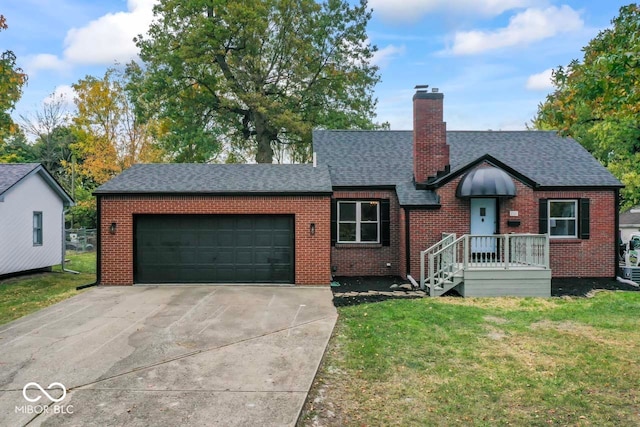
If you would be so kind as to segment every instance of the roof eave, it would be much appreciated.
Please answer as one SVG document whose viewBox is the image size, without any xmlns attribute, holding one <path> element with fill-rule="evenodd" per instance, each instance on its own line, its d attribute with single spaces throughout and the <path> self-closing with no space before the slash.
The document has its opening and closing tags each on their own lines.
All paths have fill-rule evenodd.
<svg viewBox="0 0 640 427">
<path fill-rule="evenodd" d="M 173 191 L 169 192 L 153 191 L 114 191 L 104 190 L 102 191 L 94 191 L 91 195 L 98 196 L 134 196 L 138 195 L 151 196 L 220 196 L 304 196 L 329 196 L 334 192 L 330 191 L 280 191 L 262 192 L 240 191 L 216 192 L 183 192 Z"/>
<path fill-rule="evenodd" d="M 552 186 L 546 185 L 541 185 L 536 188 L 536 190 L 541 191 L 589 191 L 618 190 L 625 187 L 623 186 L 625 185 L 620 184 L 616 185 L 556 185 Z"/>
</svg>

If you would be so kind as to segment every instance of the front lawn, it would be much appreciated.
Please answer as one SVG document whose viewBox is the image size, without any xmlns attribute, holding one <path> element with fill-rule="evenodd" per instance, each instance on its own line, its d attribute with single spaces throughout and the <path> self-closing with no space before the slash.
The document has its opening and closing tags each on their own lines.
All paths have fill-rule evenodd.
<svg viewBox="0 0 640 427">
<path fill-rule="evenodd" d="M 431 298 L 412 300 L 395 300 L 339 308 L 340 318 L 301 419 L 301 424 L 331 426 L 424 425 L 435 426 L 554 425 L 605 426 L 640 425 L 640 292 L 601 291 L 589 298 L 493 298 L 489 299 Z"/>
<path fill-rule="evenodd" d="M 74 290 L 78 286 L 93 283 L 96 278 L 96 252 L 79 254 L 69 253 L 67 257 L 70 261 L 65 268 L 80 272 L 80 274 L 63 273 L 60 266 L 56 266 L 51 273 L 42 273 L 25 276 L 14 277 L 0 281 L 0 324 L 6 323 L 82 292 Z"/>
</svg>

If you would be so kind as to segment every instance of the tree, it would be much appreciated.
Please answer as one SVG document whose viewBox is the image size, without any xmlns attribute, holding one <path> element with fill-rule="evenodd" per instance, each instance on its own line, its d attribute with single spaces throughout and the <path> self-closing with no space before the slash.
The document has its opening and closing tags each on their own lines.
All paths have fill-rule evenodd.
<svg viewBox="0 0 640 427">
<path fill-rule="evenodd" d="M 73 138 L 68 127 L 70 116 L 65 107 L 66 102 L 63 96 L 57 96 L 52 95 L 42 104 L 41 108 L 33 113 L 20 115 L 21 128 L 36 139 L 33 149 L 40 163 L 57 178 L 63 177 L 66 173 L 62 162 L 71 160 L 70 146 Z"/>
<path fill-rule="evenodd" d="M 19 130 L 8 137 L 4 144 L 0 145 L 0 163 L 26 163 L 39 162 L 38 156 L 35 151 L 32 145 L 29 144 L 24 134 Z"/>
<path fill-rule="evenodd" d="M 351 7 L 346 0 L 326 0 L 320 3 L 313 0 L 162 0 L 154 9 L 155 20 L 146 37 L 140 36 L 136 39 L 146 68 L 144 84 L 147 105 L 154 105 L 159 116 L 168 127 L 167 137 L 186 134 L 195 139 L 174 139 L 171 143 L 177 146 L 207 144 L 215 156 L 220 147 L 226 147 L 233 157 L 247 153 L 261 163 L 272 163 L 275 148 L 286 145 L 292 160 L 305 161 L 310 157 L 311 131 L 314 127 L 327 128 L 374 128 L 373 118 L 376 101 L 373 97 L 373 88 L 379 80 L 376 67 L 370 63 L 375 47 L 369 44 L 366 33 L 366 26 L 371 16 L 365 0 Z M 197 160 L 207 160 L 200 154 Z"/>
<path fill-rule="evenodd" d="M 96 185 L 100 185 L 133 164 L 141 162 L 154 162 L 162 160 L 162 153 L 154 143 L 155 121 L 143 123 L 136 118 L 132 102 L 126 90 L 128 83 L 126 74 L 114 68 L 107 70 L 103 78 L 99 79 L 89 75 L 73 85 L 76 95 L 77 114 L 73 120 L 77 141 L 72 147 L 76 155 L 83 160 L 78 166 L 78 173 L 91 180 Z"/>
<path fill-rule="evenodd" d="M 0 144 L 9 136 L 17 131 L 17 127 L 9 114 L 15 107 L 22 94 L 22 90 L 27 81 L 27 76 L 21 68 L 17 67 L 15 54 L 12 51 L 8 50 L 0 54 Z M 0 14 L 0 31 L 8 29 L 5 17 Z"/>
<path fill-rule="evenodd" d="M 553 81 L 556 88 L 539 107 L 533 122 L 534 128 L 557 128 L 562 134 L 575 138 L 627 186 L 622 192 L 624 208 L 640 203 L 640 71 L 640 8 L 634 3 L 621 8 L 618 16 L 612 20 L 612 27 L 602 31 L 583 49 L 584 57 L 581 62 L 574 60 L 567 66 L 554 70 Z"/>
</svg>

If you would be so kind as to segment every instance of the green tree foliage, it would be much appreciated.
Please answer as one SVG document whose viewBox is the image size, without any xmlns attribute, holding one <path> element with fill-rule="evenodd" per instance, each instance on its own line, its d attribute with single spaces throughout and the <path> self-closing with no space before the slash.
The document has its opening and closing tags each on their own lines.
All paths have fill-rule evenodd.
<svg viewBox="0 0 640 427">
<path fill-rule="evenodd" d="M 32 145 L 28 143 L 24 133 L 19 130 L 8 137 L 4 144 L 0 144 L 0 163 L 32 163 L 40 161 Z"/>
<path fill-rule="evenodd" d="M 550 128 L 557 129 L 564 135 L 575 138 L 627 186 L 623 191 L 623 207 L 629 207 L 640 203 L 640 8 L 634 3 L 621 8 L 619 15 L 612 22 L 612 27 L 601 32 L 583 49 L 584 57 L 582 61 L 573 60 L 567 67 L 560 67 L 553 72 L 553 81 L 556 88 L 539 107 L 538 112 L 532 123 L 538 129 Z"/>
<path fill-rule="evenodd" d="M 16 56 L 12 51 L 8 50 L 0 53 L 0 144 L 11 134 L 16 132 L 18 128 L 13 121 L 9 113 L 14 109 L 16 104 L 22 95 L 22 90 L 27 81 L 27 75 L 16 64 Z M 0 31 L 8 29 L 5 17 L 0 14 Z"/>
<path fill-rule="evenodd" d="M 286 146 L 293 161 L 306 161 L 310 158 L 311 128 L 372 128 L 376 101 L 373 97 L 373 88 L 379 79 L 377 68 L 370 63 L 376 48 L 367 42 L 366 27 L 371 15 L 364 0 L 353 6 L 344 0 L 326 0 L 319 3 L 313 0 L 163 0 L 153 9 L 156 19 L 146 36 L 137 39 L 146 68 L 144 79 L 145 106 L 152 106 L 166 127 L 165 147 L 180 161 L 211 161 L 224 149 L 231 160 L 240 160 L 247 155 L 254 156 L 257 162 L 272 163 L 275 149 Z"/>
</svg>

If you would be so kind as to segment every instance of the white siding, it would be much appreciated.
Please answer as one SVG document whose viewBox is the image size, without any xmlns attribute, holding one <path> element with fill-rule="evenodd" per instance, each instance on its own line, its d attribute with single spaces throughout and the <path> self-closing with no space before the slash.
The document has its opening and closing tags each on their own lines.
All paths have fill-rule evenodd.
<svg viewBox="0 0 640 427">
<path fill-rule="evenodd" d="M 0 203 L 0 275 L 22 271 L 47 267 L 61 263 L 62 251 L 62 222 L 63 202 L 39 174 L 35 174 L 28 177 L 11 189 L 5 194 L 4 201 Z M 42 212 L 43 232 L 43 246 L 33 246 L 33 212 Z"/>
</svg>

